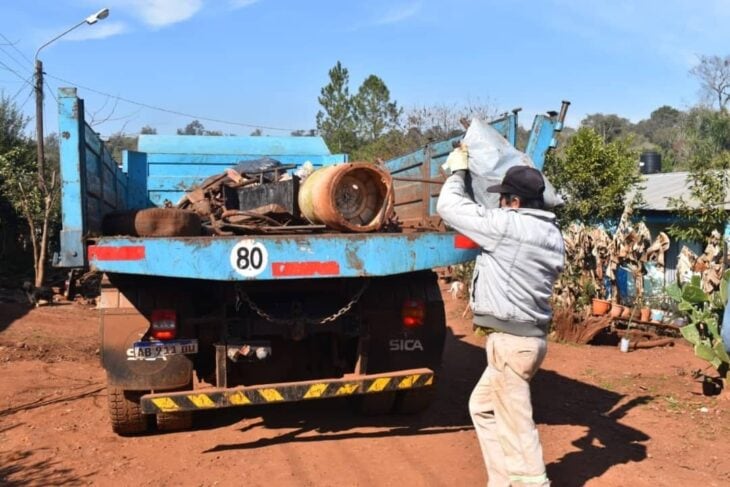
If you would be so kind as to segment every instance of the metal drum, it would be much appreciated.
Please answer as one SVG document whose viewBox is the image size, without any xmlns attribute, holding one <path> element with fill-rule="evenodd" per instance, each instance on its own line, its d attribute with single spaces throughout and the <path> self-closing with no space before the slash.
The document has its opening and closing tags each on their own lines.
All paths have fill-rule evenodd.
<svg viewBox="0 0 730 487">
<path fill-rule="evenodd" d="M 323 224 L 330 228 L 341 231 L 366 232 L 378 230 L 392 215 L 394 203 L 391 175 L 379 167 L 368 163 L 356 162 L 324 167 L 314 172 L 305 179 L 299 190 L 298 201 L 302 215 L 313 224 Z"/>
</svg>

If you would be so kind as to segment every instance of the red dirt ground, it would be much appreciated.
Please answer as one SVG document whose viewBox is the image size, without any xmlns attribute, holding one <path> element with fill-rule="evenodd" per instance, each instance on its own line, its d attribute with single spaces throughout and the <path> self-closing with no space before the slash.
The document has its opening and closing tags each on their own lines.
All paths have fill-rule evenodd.
<svg viewBox="0 0 730 487">
<path fill-rule="evenodd" d="M 0 485 L 194 485 L 339 486 L 346 485 L 453 486 L 485 485 L 486 474 L 466 406 L 469 393 L 485 365 L 483 339 L 472 335 L 469 323 L 460 316 L 464 305 L 445 294 L 450 329 L 437 401 L 421 416 L 362 417 L 337 401 L 217 411 L 197 416 L 194 431 L 125 438 L 112 434 L 107 417 L 104 376 L 98 362 L 97 311 L 77 304 L 32 309 L 16 304 L 0 303 Z M 681 485 L 721 486 L 730 484 L 730 417 L 726 400 L 702 396 L 699 382 L 692 378 L 692 372 L 705 366 L 686 345 L 622 353 L 615 347 L 551 343 L 545 365 L 534 381 L 534 404 L 549 474 L 556 486 Z"/>
</svg>

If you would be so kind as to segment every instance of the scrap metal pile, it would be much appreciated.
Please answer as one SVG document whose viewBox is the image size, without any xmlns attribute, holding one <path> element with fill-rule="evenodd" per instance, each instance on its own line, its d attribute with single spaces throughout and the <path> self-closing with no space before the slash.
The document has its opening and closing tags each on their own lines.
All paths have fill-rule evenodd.
<svg viewBox="0 0 730 487">
<path fill-rule="evenodd" d="M 205 180 L 202 184 L 188 191 L 175 208 L 192 211 L 200 217 L 205 234 L 226 236 L 237 234 L 317 232 L 326 229 L 345 232 L 365 232 L 383 230 L 393 219 L 393 186 L 390 174 L 375 165 L 364 163 L 347 163 L 316 169 L 309 163 L 294 171 L 295 165 L 283 165 L 275 160 L 266 158 L 241 163 Z"/>
<path fill-rule="evenodd" d="M 377 231 L 401 231 L 400 225 L 394 213 L 394 199 L 392 178 L 388 172 L 375 165 L 362 162 L 338 164 L 315 169 L 310 162 L 298 168 L 294 165 L 283 165 L 278 161 L 266 158 L 241 163 L 207 179 L 203 183 L 188 190 L 176 205 L 166 200 L 164 207 L 113 211 L 104 215 L 101 231 L 102 235 L 123 235 L 141 237 L 186 237 L 206 235 L 230 236 L 239 234 L 285 234 L 329 231 L 358 233 Z"/>
</svg>

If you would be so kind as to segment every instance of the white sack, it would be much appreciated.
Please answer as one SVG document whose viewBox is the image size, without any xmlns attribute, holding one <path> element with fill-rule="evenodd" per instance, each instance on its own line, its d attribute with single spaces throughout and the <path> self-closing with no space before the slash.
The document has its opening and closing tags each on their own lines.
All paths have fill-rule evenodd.
<svg viewBox="0 0 730 487">
<path fill-rule="evenodd" d="M 500 184 L 508 169 L 519 164 L 535 168 L 533 161 L 525 154 L 515 148 L 495 129 L 485 121 L 478 119 L 473 119 L 462 142 L 467 146 L 469 170 L 471 177 L 471 189 L 476 202 L 487 208 L 495 208 L 499 206 L 499 194 L 486 192 L 486 188 L 491 185 Z M 546 188 L 544 194 L 545 208 L 551 208 L 565 203 L 550 182 L 544 176 Z"/>
</svg>

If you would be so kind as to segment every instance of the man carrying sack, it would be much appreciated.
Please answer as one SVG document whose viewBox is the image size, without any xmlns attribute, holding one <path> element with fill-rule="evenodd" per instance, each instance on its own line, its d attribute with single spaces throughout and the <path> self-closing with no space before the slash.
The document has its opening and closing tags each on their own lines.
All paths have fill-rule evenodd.
<svg viewBox="0 0 730 487">
<path fill-rule="evenodd" d="M 529 382 L 541 365 L 547 350 L 546 334 L 551 315 L 549 300 L 554 282 L 563 268 L 564 243 L 553 213 L 543 210 L 545 183 L 541 172 L 529 166 L 513 166 L 506 173 L 501 184 L 487 187 L 487 192 L 500 194 L 499 208 L 488 209 L 475 202 L 467 193 L 465 179 L 468 168 L 468 154 L 465 147 L 459 147 L 450 154 L 445 165 L 453 172 L 442 187 L 436 210 L 446 223 L 478 244 L 482 250 L 476 260 L 470 293 L 470 304 L 474 313 L 474 326 L 488 336 L 486 346 L 487 366 L 470 397 L 469 408 L 487 468 L 490 487 L 505 486 L 548 486 L 541 444 L 533 419 Z"/>
</svg>

